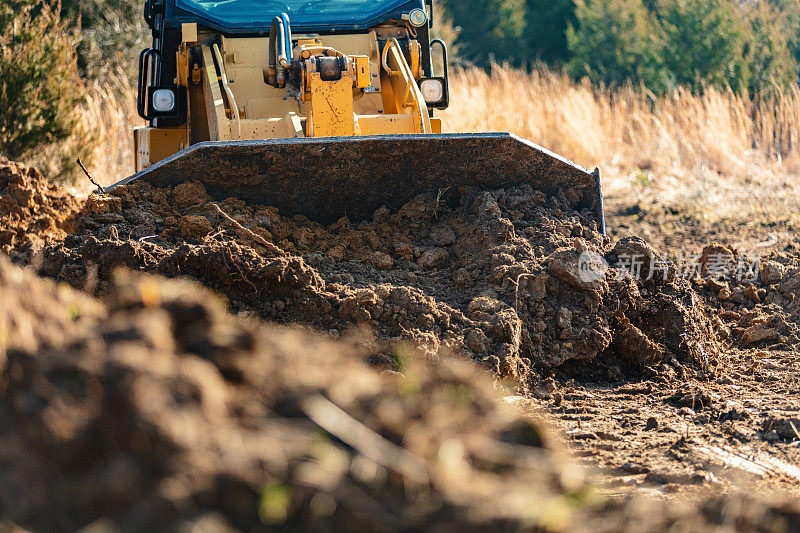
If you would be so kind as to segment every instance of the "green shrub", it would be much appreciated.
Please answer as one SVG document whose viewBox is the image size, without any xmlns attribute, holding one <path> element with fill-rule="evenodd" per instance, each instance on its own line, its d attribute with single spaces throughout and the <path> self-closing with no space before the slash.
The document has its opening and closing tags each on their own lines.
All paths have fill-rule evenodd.
<svg viewBox="0 0 800 533">
<path fill-rule="evenodd" d="M 750 70 L 744 54 L 744 46 L 748 39 L 747 23 L 740 9 L 730 0 L 661 0 L 657 12 L 663 34 L 663 48 L 660 53 L 664 68 L 671 78 L 673 84 L 698 88 L 705 84 L 721 86 L 729 85 L 735 89 L 748 88 L 750 79 Z"/>
<path fill-rule="evenodd" d="M 745 45 L 745 55 L 749 66 L 750 76 L 749 88 L 751 92 L 784 88 L 796 81 L 798 73 L 798 63 L 791 46 L 797 46 L 800 35 L 800 28 L 794 27 L 790 12 L 783 12 L 766 2 L 759 2 L 748 7 L 747 16 L 751 30 Z"/>
<path fill-rule="evenodd" d="M 566 67 L 573 77 L 588 76 L 593 82 L 608 85 L 619 85 L 629 81 L 643 81 L 651 87 L 663 85 L 665 80 L 659 53 L 662 46 L 659 29 L 640 0 L 578 0 L 576 12 L 577 24 L 568 28 L 567 37 L 569 48 L 573 55 Z"/>
<path fill-rule="evenodd" d="M 700 91 L 706 85 L 729 86 L 738 91 L 761 92 L 765 90 L 784 89 L 796 82 L 800 63 L 800 0 L 447 0 L 445 5 L 455 24 L 461 28 L 458 40 L 462 54 L 477 65 L 487 66 L 493 61 L 526 67 L 539 60 L 551 66 L 564 66 L 576 78 L 587 76 L 597 84 L 643 83 L 652 91 L 663 92 L 681 84 Z"/>
<path fill-rule="evenodd" d="M 91 79 L 103 79 L 106 73 L 121 68 L 128 71 L 130 77 L 134 76 L 136 60 L 141 49 L 149 44 L 149 31 L 144 22 L 142 14 L 143 0 L 61 0 L 62 10 L 62 18 L 69 21 L 74 28 L 79 29 L 82 37 L 77 49 L 78 63 L 82 76 Z"/>
<path fill-rule="evenodd" d="M 524 38 L 526 26 L 525 15 L 525 0 L 445 0 L 444 4 L 454 23 L 461 28 L 456 42 L 463 58 L 477 65 L 487 67 L 496 61 L 510 63 L 517 66 L 525 64 L 531 57 Z"/>
<path fill-rule="evenodd" d="M 552 65 L 563 65 L 571 56 L 567 41 L 567 30 L 570 25 L 574 25 L 576 21 L 574 0 L 526 0 L 526 22 L 525 39 L 529 53 L 539 61 Z"/>
<path fill-rule="evenodd" d="M 77 116 L 76 106 L 82 92 L 82 84 L 77 72 L 74 48 L 78 38 L 60 18 L 58 7 L 40 3 L 12 0 L 11 4 L 5 2 L 0 13 L 0 154 L 10 159 L 23 159 L 47 145 L 70 138 L 76 130 Z"/>
</svg>

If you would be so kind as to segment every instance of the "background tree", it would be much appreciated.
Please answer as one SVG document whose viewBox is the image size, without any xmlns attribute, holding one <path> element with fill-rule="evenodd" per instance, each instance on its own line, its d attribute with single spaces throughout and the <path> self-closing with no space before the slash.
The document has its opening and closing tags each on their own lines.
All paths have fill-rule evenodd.
<svg viewBox="0 0 800 533">
<path fill-rule="evenodd" d="M 78 63 L 82 76 L 95 79 L 103 78 L 106 72 L 121 69 L 131 71 L 130 67 L 135 64 L 140 50 L 149 44 L 149 33 L 142 16 L 143 0 L 61 0 L 62 10 L 62 18 L 70 22 L 71 26 L 80 30 L 81 40 L 77 50 Z"/>
<path fill-rule="evenodd" d="M 664 68 L 669 75 L 673 84 L 699 88 L 702 84 L 721 85 L 728 84 L 736 89 L 749 87 L 750 72 L 744 54 L 744 48 L 748 38 L 746 19 L 734 2 L 729 0 L 660 0 L 658 10 L 659 19 L 663 37 L 663 47 L 661 53 Z"/>
<path fill-rule="evenodd" d="M 571 57 L 567 41 L 567 31 L 569 26 L 576 23 L 575 7 L 575 0 L 526 0 L 526 18 L 525 41 L 532 56 L 550 65 L 562 65 Z"/>
<path fill-rule="evenodd" d="M 779 15 L 778 21 L 781 26 L 781 32 L 786 38 L 788 48 L 792 55 L 796 63 L 800 63 L 800 0 L 763 0 L 758 4 L 765 3 L 770 5 Z"/>
<path fill-rule="evenodd" d="M 42 145 L 66 139 L 72 135 L 76 124 L 76 105 L 80 98 L 82 83 L 78 75 L 74 50 L 78 39 L 62 20 L 57 6 L 39 2 L 16 2 L 12 12 L 6 9 L 8 3 L 0 8 L 0 99 L 0 154 L 11 159 L 19 159 L 29 154 Z"/>
<path fill-rule="evenodd" d="M 609 85 L 617 85 L 630 81 L 643 81 L 650 87 L 662 86 L 665 80 L 661 65 L 660 51 L 661 47 L 660 30 L 640 0 L 577 0 L 576 23 L 567 29 L 567 42 L 572 56 L 567 65 L 568 71 L 575 77 L 588 76 L 594 82 Z"/>
<path fill-rule="evenodd" d="M 768 90 L 787 87 L 796 81 L 798 73 L 798 65 L 790 45 L 790 38 L 796 46 L 798 35 L 793 35 L 787 30 L 793 26 L 786 14 L 768 2 L 758 2 L 747 7 L 746 15 L 748 20 L 749 32 L 745 45 L 745 55 L 750 75 L 749 91 Z"/>
<path fill-rule="evenodd" d="M 463 58 L 477 65 L 487 67 L 494 61 L 510 63 L 519 66 L 530 61 L 530 53 L 524 38 L 526 26 L 526 9 L 525 0 L 445 0 L 444 4 L 455 24 L 461 28 L 458 35 L 457 43 Z"/>
</svg>

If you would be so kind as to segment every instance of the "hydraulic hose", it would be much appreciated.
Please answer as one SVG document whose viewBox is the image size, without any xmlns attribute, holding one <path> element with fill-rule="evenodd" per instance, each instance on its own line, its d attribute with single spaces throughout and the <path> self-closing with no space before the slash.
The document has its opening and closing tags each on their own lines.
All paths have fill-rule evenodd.
<svg viewBox="0 0 800 533">
<path fill-rule="evenodd" d="M 287 13 L 283 13 L 280 15 L 284 25 L 284 35 L 286 44 L 285 47 L 285 51 L 287 60 L 291 58 L 293 49 L 292 44 L 292 34 L 290 21 L 289 17 Z"/>
<path fill-rule="evenodd" d="M 291 29 L 288 15 L 284 13 L 273 18 L 271 25 L 269 37 L 268 69 L 265 81 L 270 85 L 280 88 L 285 87 L 286 77 L 286 70 L 290 65 L 289 56 L 292 50 L 291 43 Z"/>
</svg>

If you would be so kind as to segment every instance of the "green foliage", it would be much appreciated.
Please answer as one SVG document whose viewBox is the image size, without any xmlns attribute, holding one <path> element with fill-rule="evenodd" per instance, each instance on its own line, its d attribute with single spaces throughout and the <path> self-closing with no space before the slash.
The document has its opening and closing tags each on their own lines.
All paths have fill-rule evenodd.
<svg viewBox="0 0 800 533">
<path fill-rule="evenodd" d="M 704 84 L 719 85 L 729 85 L 737 89 L 748 86 L 750 75 L 744 52 L 744 46 L 748 38 L 746 22 L 742 14 L 730 0 L 663 0 L 659 3 L 658 14 L 663 35 L 663 44 L 660 54 L 663 66 L 674 84 L 698 88 Z"/>
<path fill-rule="evenodd" d="M 82 38 L 77 49 L 78 60 L 81 73 L 85 78 L 102 79 L 105 73 L 120 68 L 131 71 L 139 52 L 145 45 L 149 34 L 142 16 L 143 0 L 61 0 L 63 19 L 71 21 L 74 27 L 79 28 Z"/>
<path fill-rule="evenodd" d="M 29 10 L 35 6 L 35 0 L 4 0 L 0 5 L 0 28 L 8 28 L 10 24 L 16 15 L 26 10 Z"/>
<path fill-rule="evenodd" d="M 729 86 L 738 91 L 757 91 L 787 87 L 796 81 L 800 62 L 800 0 L 447 0 L 446 7 L 455 25 L 461 28 L 458 40 L 464 56 L 482 67 L 494 61 L 526 66 L 538 59 L 552 66 L 564 66 L 576 78 L 587 76 L 596 84 L 614 85 L 630 82 L 643 84 L 658 93 L 680 85 L 701 91 L 705 85 Z"/>
<path fill-rule="evenodd" d="M 445 0 L 444 5 L 456 24 L 461 28 L 457 41 L 462 57 L 478 65 L 487 66 L 494 61 L 505 61 L 515 65 L 522 65 L 528 60 L 529 54 L 523 38 L 525 31 L 525 0 Z"/>
<path fill-rule="evenodd" d="M 587 74 L 593 82 L 609 85 L 618 85 L 630 80 L 644 80 L 655 86 L 663 76 L 658 51 L 661 46 L 657 26 L 640 0 L 578 0 L 576 12 L 577 26 L 570 26 L 567 32 L 568 46 L 573 55 L 567 66 L 569 72 L 577 78 Z"/>
<path fill-rule="evenodd" d="M 77 39 L 60 17 L 57 6 L 15 0 L 11 10 L 6 9 L 7 3 L 0 10 L 0 100 L 0 153 L 10 159 L 20 159 L 46 144 L 64 140 L 74 133 L 77 118 L 75 109 L 82 85 L 77 72 L 74 49 Z"/>
<path fill-rule="evenodd" d="M 526 0 L 526 22 L 525 41 L 530 54 L 543 62 L 553 65 L 560 65 L 567 61 L 570 56 L 567 40 L 567 28 L 576 21 L 574 0 Z"/>
<path fill-rule="evenodd" d="M 773 8 L 773 12 L 779 15 L 776 21 L 780 26 L 780 30 L 788 42 L 788 47 L 796 63 L 800 63 L 800 0 L 763 0 L 758 4 L 767 4 Z"/>
<path fill-rule="evenodd" d="M 753 91 L 762 89 L 787 87 L 798 78 L 798 55 L 800 50 L 794 49 L 800 40 L 800 8 L 797 12 L 798 17 L 792 21 L 790 12 L 784 12 L 766 2 L 758 2 L 750 7 L 746 14 L 752 31 L 745 45 L 745 52 L 750 70 L 750 80 L 749 89 Z M 795 6 L 800 7 L 800 2 L 794 2 Z"/>
</svg>

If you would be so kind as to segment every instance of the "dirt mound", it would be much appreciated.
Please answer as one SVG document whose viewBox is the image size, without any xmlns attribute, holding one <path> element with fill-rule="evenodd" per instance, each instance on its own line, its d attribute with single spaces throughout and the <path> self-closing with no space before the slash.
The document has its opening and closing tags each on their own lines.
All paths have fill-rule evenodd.
<svg viewBox="0 0 800 533">
<path fill-rule="evenodd" d="M 0 158 L 0 251 L 7 253 L 16 249 L 40 248 L 45 243 L 63 240 L 67 233 L 73 231 L 75 215 L 80 210 L 81 204 L 74 196 L 61 188 L 46 181 L 36 169 Z"/>
<path fill-rule="evenodd" d="M 566 193 L 550 198 L 528 188 L 491 191 L 462 191 L 460 205 L 447 206 L 434 196 L 420 196 L 396 212 L 379 208 L 371 221 L 355 223 L 344 218 L 326 228 L 302 217 L 285 218 L 269 207 L 247 205 L 233 198 L 215 205 L 198 183 L 187 183 L 171 191 L 138 184 L 115 189 L 113 196 L 91 198 L 80 220 L 78 234 L 44 251 L 43 273 L 83 288 L 98 278 L 100 290 L 116 265 L 156 272 L 169 276 L 187 275 L 226 295 L 236 311 L 253 311 L 265 320 L 306 324 L 337 335 L 357 324 L 368 324 L 384 338 L 409 341 L 435 351 L 460 350 L 505 374 L 524 378 L 531 369 L 565 368 L 597 377 L 619 377 L 621 371 L 665 364 L 680 368 L 683 364 L 707 370 L 715 364 L 717 349 L 713 331 L 691 286 L 669 274 L 637 278 L 629 271 L 605 267 L 631 251 L 642 252 L 655 265 L 659 255 L 639 239 L 625 239 L 612 248 L 592 223 L 567 207 Z M 589 257 L 602 263 L 599 270 L 584 271 Z M 601 357 L 608 365 L 585 365 Z"/>
<path fill-rule="evenodd" d="M 545 525 L 560 518 L 583 497 L 584 483 L 570 460 L 547 448 L 547 432 L 500 397 L 497 389 L 470 364 L 448 358 L 432 366 L 405 348 L 326 341 L 297 332 L 230 318 L 217 296 L 191 283 L 119 274 L 109 289 L 107 305 L 35 277 L 0 258 L 0 298 L 11 305 L 0 307 L 0 494 L 0 516 L 37 530 L 73 530 L 104 518 L 125 530 L 172 529 L 190 525 L 249 530 L 256 526 L 341 526 L 351 530 L 387 530 L 450 523 L 468 526 L 527 523 Z M 381 356 L 403 359 L 402 374 L 378 371 L 363 360 Z"/>
<path fill-rule="evenodd" d="M 710 244 L 703 249 L 702 260 L 705 271 L 693 281 L 696 287 L 712 306 L 719 309 L 719 320 L 726 325 L 721 329 L 730 340 L 743 347 L 769 347 L 777 349 L 788 349 L 800 345 L 800 253 L 773 252 L 764 257 L 744 256 L 734 249 L 718 244 Z"/>
<path fill-rule="evenodd" d="M 328 341 L 296 331 L 266 326 L 228 315 L 217 296 L 192 283 L 118 272 L 108 287 L 105 305 L 22 270 L 0 257 L 0 299 L 11 304 L 0 309 L 0 514 L 8 521 L 35 530 L 74 530 L 87 525 L 122 531 L 165 529 L 255 530 L 272 528 L 377 531 L 435 528 L 576 531 L 703 530 L 713 526 L 749 531 L 786 531 L 800 516 L 796 503 L 713 496 L 699 500 L 699 509 L 683 500 L 669 505 L 644 498 L 597 505 L 597 493 L 585 482 L 573 459 L 552 450 L 549 433 L 502 398 L 486 376 L 459 359 L 443 358 L 435 365 L 402 346 L 388 346 L 378 342 Z M 402 372 L 380 371 L 364 360 L 400 359 Z"/>
</svg>

